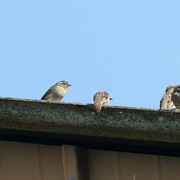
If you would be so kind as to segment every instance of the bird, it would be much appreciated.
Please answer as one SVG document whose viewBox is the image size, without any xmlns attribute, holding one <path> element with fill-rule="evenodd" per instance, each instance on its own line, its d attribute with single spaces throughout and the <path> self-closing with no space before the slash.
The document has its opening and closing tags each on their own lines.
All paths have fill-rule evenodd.
<svg viewBox="0 0 180 180">
<path fill-rule="evenodd" d="M 172 100 L 172 93 L 175 87 L 176 86 L 171 86 L 173 85 L 169 86 L 168 86 L 165 91 L 165 94 L 163 96 L 160 101 L 160 109 L 167 109 L 168 110 L 169 109 L 170 110 L 174 108 L 175 106 Z"/>
<path fill-rule="evenodd" d="M 66 95 L 66 91 L 69 86 L 73 86 L 66 81 L 60 81 L 58 82 L 54 85 L 49 88 L 46 93 L 42 96 L 41 100 L 54 101 L 59 101 Z"/>
<path fill-rule="evenodd" d="M 180 85 L 179 85 L 175 86 L 175 87 L 172 93 L 172 100 L 177 109 L 180 109 Z"/>
<path fill-rule="evenodd" d="M 97 92 L 95 93 L 93 98 L 94 104 L 95 109 L 98 114 L 99 114 L 100 110 L 101 112 L 102 107 L 105 107 L 105 110 L 109 103 L 109 100 L 112 100 L 112 98 L 110 98 L 109 94 L 107 92 L 103 91 L 101 92 Z"/>
</svg>

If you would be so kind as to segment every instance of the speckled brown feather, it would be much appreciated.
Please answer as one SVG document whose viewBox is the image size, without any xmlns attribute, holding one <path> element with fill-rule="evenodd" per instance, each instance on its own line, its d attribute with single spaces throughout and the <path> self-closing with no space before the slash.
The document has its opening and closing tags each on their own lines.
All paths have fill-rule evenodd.
<svg viewBox="0 0 180 180">
<path fill-rule="evenodd" d="M 180 109 L 180 85 L 176 85 L 178 86 L 175 86 L 174 91 L 172 93 L 172 100 L 177 109 Z"/>
<path fill-rule="evenodd" d="M 48 95 L 54 91 L 57 85 L 57 82 L 55 85 L 51 86 L 48 90 L 43 96 L 41 99 L 42 100 Z"/>
<path fill-rule="evenodd" d="M 96 112 L 99 113 L 103 105 L 105 108 L 106 108 L 108 104 L 109 100 L 112 100 L 112 98 L 110 98 L 108 93 L 104 91 L 100 92 L 95 93 L 94 98 L 93 96 L 94 105 Z"/>
<path fill-rule="evenodd" d="M 166 89 L 165 93 L 161 99 L 160 104 L 160 109 L 169 109 L 169 110 L 174 108 L 175 106 L 172 100 L 171 101 L 172 96 L 172 92 L 173 92 L 175 86 L 168 86 Z"/>
<path fill-rule="evenodd" d="M 98 97 L 108 99 L 109 98 L 109 94 L 107 92 L 103 91 L 104 92 L 99 92 L 95 93 L 93 100 L 95 101 L 95 98 Z M 112 98 L 111 97 L 111 99 L 112 99 Z"/>
</svg>

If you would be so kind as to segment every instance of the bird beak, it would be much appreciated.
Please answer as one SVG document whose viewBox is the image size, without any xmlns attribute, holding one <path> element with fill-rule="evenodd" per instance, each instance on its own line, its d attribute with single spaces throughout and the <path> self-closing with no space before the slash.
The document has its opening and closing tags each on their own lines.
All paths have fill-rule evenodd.
<svg viewBox="0 0 180 180">
<path fill-rule="evenodd" d="M 69 84 L 68 83 L 68 87 L 73 85 Z"/>
<path fill-rule="evenodd" d="M 110 98 L 110 100 L 113 100 L 113 98 Z"/>
</svg>

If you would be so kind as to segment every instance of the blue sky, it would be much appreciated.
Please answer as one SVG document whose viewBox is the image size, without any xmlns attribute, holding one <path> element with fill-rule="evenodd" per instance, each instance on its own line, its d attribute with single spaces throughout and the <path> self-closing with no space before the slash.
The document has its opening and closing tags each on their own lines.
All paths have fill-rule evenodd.
<svg viewBox="0 0 180 180">
<path fill-rule="evenodd" d="M 113 0 L 109 1 L 103 0 L 75 0 L 64 1 L 58 0 L 49 1 L 45 0 L 33 1 L 35 0 L 17 1 L 10 0 L 0 2 L 0 61 L 1 66 L 0 75 L 1 79 L 0 96 L 4 97 L 8 97 L 32 99 L 40 99 L 50 86 L 61 80 L 66 80 L 73 85 L 68 88 L 66 96 L 61 100 L 67 102 L 72 102 L 93 103 L 92 99 L 95 92 L 100 91 L 107 91 L 113 99 L 109 104 L 122 106 L 152 108 L 159 108 L 159 102 L 167 86 L 180 84 L 180 1 L 154 0 L 145 0 L 128 1 Z"/>
</svg>

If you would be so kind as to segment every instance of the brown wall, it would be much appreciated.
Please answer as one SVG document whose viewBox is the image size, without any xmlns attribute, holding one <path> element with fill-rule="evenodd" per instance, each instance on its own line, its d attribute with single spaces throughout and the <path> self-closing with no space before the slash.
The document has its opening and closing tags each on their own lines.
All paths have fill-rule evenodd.
<svg viewBox="0 0 180 180">
<path fill-rule="evenodd" d="M 180 180 L 180 157 L 174 157 L 151 155 L 138 154 L 118 152 L 108 151 L 92 150 L 71 146 L 63 145 L 65 146 L 53 146 L 25 143 L 2 141 L 0 141 L 0 180 L 69 180 L 70 177 L 74 177 L 77 180 Z"/>
<path fill-rule="evenodd" d="M 90 164 L 89 168 L 90 180 L 97 180 L 101 179 L 106 180 L 133 180 L 134 177 L 135 179 L 136 180 L 179 180 L 180 178 L 180 158 L 174 157 L 161 156 L 153 155 L 136 154 L 119 152 L 102 151 L 90 150 L 88 151 L 89 157 L 89 164 Z M 98 173 L 101 172 L 103 173 Z"/>
</svg>

